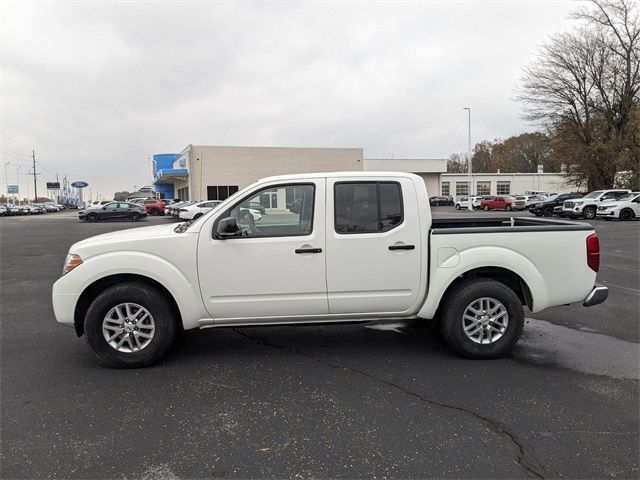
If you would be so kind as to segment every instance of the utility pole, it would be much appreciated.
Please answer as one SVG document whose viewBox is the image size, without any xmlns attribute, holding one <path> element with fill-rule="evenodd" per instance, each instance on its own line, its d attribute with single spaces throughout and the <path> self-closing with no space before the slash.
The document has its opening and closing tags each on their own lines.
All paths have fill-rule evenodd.
<svg viewBox="0 0 640 480">
<path fill-rule="evenodd" d="M 473 211 L 473 204 L 471 196 L 473 191 L 472 184 L 473 186 L 472 167 L 471 139 L 471 107 L 466 107 L 462 109 L 468 111 L 468 178 L 469 182 L 468 201 L 468 210 Z"/>
<path fill-rule="evenodd" d="M 35 154 L 35 150 L 32 151 L 33 164 L 33 168 L 34 186 L 34 203 L 38 203 L 37 196 L 37 180 L 36 165 Z"/>
<path fill-rule="evenodd" d="M 8 179 L 7 166 L 12 163 L 11 162 L 7 162 L 4 164 L 5 170 L 5 183 L 6 187 L 5 190 L 7 201 L 7 203 L 11 203 L 9 201 Z"/>
</svg>

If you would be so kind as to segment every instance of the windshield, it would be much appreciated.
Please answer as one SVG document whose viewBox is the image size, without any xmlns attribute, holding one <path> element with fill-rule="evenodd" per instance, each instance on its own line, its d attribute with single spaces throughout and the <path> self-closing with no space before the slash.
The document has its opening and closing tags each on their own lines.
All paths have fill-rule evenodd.
<svg viewBox="0 0 640 480">
<path fill-rule="evenodd" d="M 594 191 L 585 196 L 584 198 L 595 198 L 601 195 L 605 191 Z"/>
</svg>

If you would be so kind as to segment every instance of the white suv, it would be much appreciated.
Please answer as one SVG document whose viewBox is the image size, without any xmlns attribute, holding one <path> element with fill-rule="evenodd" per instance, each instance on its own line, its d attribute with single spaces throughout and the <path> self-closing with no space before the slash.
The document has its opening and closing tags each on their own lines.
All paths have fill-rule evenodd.
<svg viewBox="0 0 640 480">
<path fill-rule="evenodd" d="M 640 191 L 636 191 L 628 194 L 613 201 L 604 202 L 599 205 L 597 211 L 597 216 L 604 219 L 617 218 L 622 221 L 631 220 L 636 217 L 640 217 Z"/>
<path fill-rule="evenodd" d="M 598 206 L 601 202 L 610 201 L 614 201 L 623 196 L 632 192 L 627 189 L 613 189 L 611 190 L 602 190 L 594 191 L 581 198 L 565 201 L 563 205 L 562 213 L 564 216 L 575 217 L 582 217 L 586 219 L 594 219 L 596 216 Z"/>
</svg>

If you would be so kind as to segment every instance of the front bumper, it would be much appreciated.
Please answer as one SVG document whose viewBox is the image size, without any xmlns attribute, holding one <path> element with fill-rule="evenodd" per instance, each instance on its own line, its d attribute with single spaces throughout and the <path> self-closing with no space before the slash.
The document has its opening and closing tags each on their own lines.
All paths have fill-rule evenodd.
<svg viewBox="0 0 640 480">
<path fill-rule="evenodd" d="M 583 302 L 583 306 L 588 307 L 600 304 L 606 300 L 608 296 L 608 287 L 599 284 L 595 284 L 592 290 Z"/>
</svg>

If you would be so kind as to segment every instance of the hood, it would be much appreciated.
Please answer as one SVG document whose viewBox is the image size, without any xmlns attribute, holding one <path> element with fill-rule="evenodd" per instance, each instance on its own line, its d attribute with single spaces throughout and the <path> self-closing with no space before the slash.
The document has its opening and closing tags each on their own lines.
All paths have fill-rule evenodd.
<svg viewBox="0 0 640 480">
<path fill-rule="evenodd" d="M 147 240 L 185 235 L 173 232 L 177 224 L 173 223 L 155 226 L 127 229 L 108 233 L 91 237 L 76 243 L 70 248 L 70 252 L 81 254 L 82 251 L 88 251 L 90 254 L 94 247 L 100 247 L 101 252 L 112 249 L 104 247 L 111 247 L 115 250 L 119 250 L 131 247 L 135 244 L 144 245 Z M 197 233 L 197 231 L 189 233 Z"/>
</svg>

